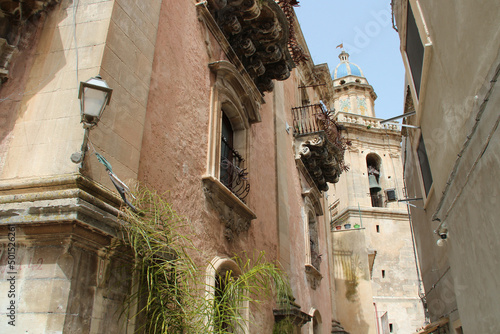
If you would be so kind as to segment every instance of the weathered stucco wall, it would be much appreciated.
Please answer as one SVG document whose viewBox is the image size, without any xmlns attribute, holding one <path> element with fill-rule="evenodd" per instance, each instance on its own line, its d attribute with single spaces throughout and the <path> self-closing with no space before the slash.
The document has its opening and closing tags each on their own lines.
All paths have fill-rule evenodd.
<svg viewBox="0 0 500 334">
<path fill-rule="evenodd" d="M 360 333 L 373 334 L 377 333 L 372 296 L 373 296 L 366 243 L 366 231 L 362 229 L 334 231 L 332 252 L 334 259 L 335 283 L 336 303 L 338 319 L 349 333 Z"/>
<path fill-rule="evenodd" d="M 139 173 L 139 181 L 161 192 L 168 191 L 167 198 L 182 216 L 190 220 L 195 245 L 203 252 L 194 256 L 201 268 L 207 266 L 214 256 L 227 257 L 241 255 L 245 251 L 250 255 L 264 250 L 269 261 L 276 260 L 277 253 L 276 207 L 268 204 L 276 201 L 274 155 L 274 127 L 272 105 L 265 104 L 261 111 L 262 122 L 252 125 L 248 134 L 249 180 L 251 187 L 247 203 L 257 216 L 251 223 L 250 230 L 237 236 L 230 242 L 224 238 L 224 226 L 218 213 L 207 200 L 203 191 L 202 177 L 207 169 L 209 119 L 211 102 L 210 98 L 211 88 L 215 78 L 207 65 L 211 62 L 226 59 L 220 47 L 207 28 L 198 19 L 194 2 L 164 2 L 160 14 L 160 22 L 154 61 Z M 259 312 L 252 312 L 252 326 L 261 326 L 262 331 L 269 331 L 274 321 L 270 305 L 264 304 Z"/>
<path fill-rule="evenodd" d="M 417 117 L 411 123 L 421 127 L 421 131 L 411 131 L 408 139 L 405 171 L 410 196 L 424 197 L 425 201 L 414 203 L 425 210 L 411 208 L 430 318 L 434 321 L 444 315 L 449 316 L 450 324 L 460 318 L 464 333 L 496 333 L 500 322 L 497 316 L 499 305 L 498 283 L 499 270 L 494 254 L 498 254 L 500 247 L 497 236 L 499 232 L 497 224 L 499 211 L 497 204 L 500 187 L 498 180 L 498 112 L 499 94 L 496 81 L 500 62 L 500 27 L 490 24 L 500 13 L 500 5 L 496 3 L 480 4 L 462 1 L 432 3 L 424 1 L 410 1 L 416 17 L 420 34 L 428 33 L 429 40 L 424 67 L 428 69 L 421 85 L 424 93 L 417 105 Z M 415 152 L 420 134 L 424 139 L 432 175 L 433 185 L 427 198 L 422 192 L 422 181 Z M 444 247 L 436 247 L 438 236 L 432 232 L 443 224 L 448 228 L 448 240 Z M 405 27 L 404 2 L 398 2 L 396 16 L 398 27 Z M 400 29 L 400 39 L 404 41 L 406 29 Z M 411 80 L 407 67 L 407 81 Z M 452 332 L 457 327 L 450 325 Z"/>
<path fill-rule="evenodd" d="M 184 2 L 167 2 L 162 6 L 144 134 L 138 180 L 161 191 L 168 191 L 167 197 L 178 211 L 190 221 L 196 237 L 192 240 L 204 253 L 195 259 L 200 266 L 206 266 L 214 256 L 231 257 L 245 251 L 249 254 L 265 250 L 268 260 L 280 260 L 292 279 L 294 295 L 306 314 L 313 308 L 319 309 L 326 328 L 331 322 L 331 301 L 328 281 L 326 277 L 318 290 L 314 291 L 310 288 L 305 275 L 305 258 L 304 219 L 301 206 L 303 202 L 298 171 L 295 165 L 292 134 L 287 134 L 285 123 L 292 124 L 291 108 L 297 105 L 298 86 L 293 74 L 286 82 L 275 82 L 275 92 L 265 94 L 266 103 L 260 108 L 261 122 L 251 125 L 248 134 L 247 155 L 248 179 L 251 186 L 246 205 L 258 216 L 252 222 L 249 230 L 238 235 L 231 242 L 224 238 L 224 227 L 219 214 L 207 200 L 203 190 L 202 177 L 208 169 L 207 164 L 211 103 L 210 96 L 215 79 L 207 64 L 227 58 L 209 30 L 198 19 L 194 3 Z M 270 331 L 274 322 L 271 304 L 267 303 L 251 312 L 251 331 L 262 332 Z M 326 255 L 327 247 L 324 220 L 319 218 L 321 238 L 325 238 L 321 250 Z M 327 277 L 327 262 L 323 261 L 322 270 Z M 301 331 L 310 330 L 307 324 Z"/>
<path fill-rule="evenodd" d="M 307 276 L 305 266 L 308 261 L 306 257 L 307 252 L 305 248 L 309 246 L 309 240 L 306 234 L 306 224 L 308 224 L 308 213 L 305 207 L 300 180 L 303 179 L 296 164 L 292 130 L 288 133 L 285 126 L 293 124 L 291 108 L 301 105 L 299 99 L 299 85 L 300 71 L 297 69 L 292 72 L 291 78 L 284 82 L 277 83 L 274 92 L 275 132 L 276 137 L 277 163 L 277 183 L 278 199 L 276 203 L 278 211 L 279 245 L 279 260 L 289 272 L 296 301 L 303 311 L 310 314 L 310 310 L 314 308 L 320 313 L 322 322 L 322 330 L 325 331 L 330 328 L 332 316 L 332 298 L 330 290 L 329 263 L 327 232 L 327 227 L 325 216 L 316 216 L 318 226 L 319 251 L 322 259 L 319 270 L 323 277 L 318 287 L 313 290 Z M 308 333 L 313 323 L 308 323 L 301 328 L 302 333 Z M 311 94 L 311 103 L 316 103 L 315 96 Z M 326 204 L 322 202 L 323 210 Z"/>
</svg>

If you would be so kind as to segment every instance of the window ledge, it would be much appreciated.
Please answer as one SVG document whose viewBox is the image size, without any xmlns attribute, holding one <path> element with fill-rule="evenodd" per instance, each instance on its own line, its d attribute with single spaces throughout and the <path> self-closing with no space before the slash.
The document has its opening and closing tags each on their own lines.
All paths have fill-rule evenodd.
<svg viewBox="0 0 500 334">
<path fill-rule="evenodd" d="M 233 239 L 235 235 L 248 230 L 250 226 L 250 221 L 257 218 L 256 214 L 244 203 L 225 186 L 216 178 L 210 175 L 206 175 L 202 177 L 204 187 L 203 189 L 207 198 L 221 216 L 226 228 L 224 232 L 225 237 L 229 240 Z"/>
<path fill-rule="evenodd" d="M 312 288 L 313 289 L 315 289 L 319 286 L 321 281 L 323 277 L 319 270 L 315 268 L 312 264 L 306 264 L 305 267 L 306 276 L 308 281 Z"/>
</svg>

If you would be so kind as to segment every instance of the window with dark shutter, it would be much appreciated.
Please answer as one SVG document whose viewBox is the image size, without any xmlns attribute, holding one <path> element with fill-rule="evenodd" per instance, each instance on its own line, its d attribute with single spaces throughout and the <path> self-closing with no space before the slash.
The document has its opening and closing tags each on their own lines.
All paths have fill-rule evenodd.
<svg viewBox="0 0 500 334">
<path fill-rule="evenodd" d="M 429 192 L 433 182 L 431 171 L 426 151 L 424 141 L 422 136 L 420 136 L 419 145 L 418 143 L 417 151 L 420 167 L 424 185 L 426 196 L 427 196 Z"/>
<path fill-rule="evenodd" d="M 422 43 L 414 15 L 412 11 L 410 3 L 408 3 L 407 20 L 406 43 L 406 52 L 416 92 L 419 98 L 421 79 L 423 66 L 424 54 L 424 47 Z"/>
</svg>

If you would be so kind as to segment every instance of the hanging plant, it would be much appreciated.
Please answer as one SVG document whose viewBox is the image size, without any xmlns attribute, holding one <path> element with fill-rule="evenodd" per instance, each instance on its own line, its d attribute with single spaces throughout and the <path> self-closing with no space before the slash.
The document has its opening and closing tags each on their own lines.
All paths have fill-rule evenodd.
<svg viewBox="0 0 500 334">
<path fill-rule="evenodd" d="M 281 299 L 291 294 L 291 289 L 286 275 L 277 265 L 266 260 L 264 251 L 259 253 L 251 259 L 245 254 L 231 258 L 238 266 L 239 276 L 228 270 L 214 287 L 207 288 L 204 267 L 201 271 L 193 260 L 190 254 L 201 255 L 201 251 L 194 246 L 186 232 L 191 230 L 187 220 L 179 216 L 170 204 L 161 195 L 143 188 L 136 196 L 135 206 L 137 211 L 133 211 L 128 208 L 123 208 L 124 232 L 124 243 L 131 248 L 135 257 L 134 268 L 134 281 L 133 292 L 125 303 L 122 314 L 137 321 L 137 333 L 224 333 L 240 330 L 247 325 L 245 305 L 259 303 L 264 300 Z M 213 291 L 210 296 L 207 291 Z"/>
</svg>

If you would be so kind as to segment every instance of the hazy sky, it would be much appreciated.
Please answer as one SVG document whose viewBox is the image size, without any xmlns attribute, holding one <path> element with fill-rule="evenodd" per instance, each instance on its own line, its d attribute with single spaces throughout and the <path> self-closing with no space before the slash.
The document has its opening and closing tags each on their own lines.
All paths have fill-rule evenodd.
<svg viewBox="0 0 500 334">
<path fill-rule="evenodd" d="M 343 42 L 345 50 L 350 54 L 350 61 L 360 66 L 369 83 L 373 86 L 378 97 L 375 102 L 375 108 L 376 116 L 380 118 L 389 118 L 403 113 L 404 83 L 404 69 L 399 48 L 399 39 L 396 31 L 392 28 L 390 0 L 300 0 L 300 7 L 294 7 L 309 48 L 312 57 L 315 64 L 327 63 L 331 72 L 338 66 L 341 49 L 335 47 Z"/>
</svg>

